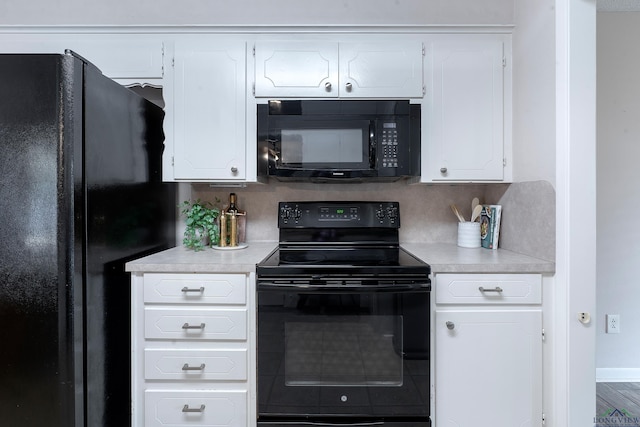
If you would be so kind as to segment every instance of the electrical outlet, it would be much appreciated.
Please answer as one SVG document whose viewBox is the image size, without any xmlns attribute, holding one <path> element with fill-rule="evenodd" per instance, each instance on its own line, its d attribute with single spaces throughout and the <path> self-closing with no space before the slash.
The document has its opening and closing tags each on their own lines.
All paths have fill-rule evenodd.
<svg viewBox="0 0 640 427">
<path fill-rule="evenodd" d="M 607 314 L 606 317 L 606 333 L 612 334 L 616 334 L 620 333 L 620 315 L 616 314 Z"/>
</svg>

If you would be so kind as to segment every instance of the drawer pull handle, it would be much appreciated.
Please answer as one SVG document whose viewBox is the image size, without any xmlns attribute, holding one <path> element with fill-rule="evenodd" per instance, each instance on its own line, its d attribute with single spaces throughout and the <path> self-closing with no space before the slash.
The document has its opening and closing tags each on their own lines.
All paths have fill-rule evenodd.
<svg viewBox="0 0 640 427">
<path fill-rule="evenodd" d="M 188 363 L 185 363 L 182 368 L 183 371 L 200 371 L 204 370 L 205 366 L 205 364 L 203 363 L 198 366 L 191 367 Z"/>
<path fill-rule="evenodd" d="M 201 404 L 199 408 L 190 408 L 188 404 L 185 404 L 182 409 L 182 412 L 185 413 L 200 413 L 204 412 L 205 406 L 204 404 Z"/>
<path fill-rule="evenodd" d="M 204 287 L 196 288 L 198 289 L 192 288 L 184 287 L 180 290 L 184 293 L 194 292 L 198 292 L 203 293 L 205 288 Z"/>
<path fill-rule="evenodd" d="M 190 325 L 189 323 L 185 323 L 182 325 L 182 329 L 188 330 L 189 329 L 204 329 L 205 327 L 205 323 L 201 323 L 198 325 Z"/>
<path fill-rule="evenodd" d="M 498 286 L 492 289 L 487 289 L 481 286 L 479 288 L 480 293 L 481 292 L 495 292 L 499 293 L 503 292 L 503 290 L 500 286 L 499 288 Z"/>
</svg>

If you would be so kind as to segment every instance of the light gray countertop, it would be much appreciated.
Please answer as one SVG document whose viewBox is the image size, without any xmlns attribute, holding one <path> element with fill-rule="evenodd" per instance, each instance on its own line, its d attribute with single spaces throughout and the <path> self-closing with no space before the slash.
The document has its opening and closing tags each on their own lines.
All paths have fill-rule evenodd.
<svg viewBox="0 0 640 427">
<path fill-rule="evenodd" d="M 413 243 L 408 243 L 401 246 L 406 250 L 430 265 L 433 273 L 555 273 L 555 262 L 528 256 L 502 249 L 494 250 L 482 248 L 462 248 L 450 243 L 431 243 L 427 244 Z"/>
<path fill-rule="evenodd" d="M 450 243 L 405 243 L 402 247 L 430 265 L 433 273 L 555 273 L 555 263 L 502 249 L 492 250 L 481 248 L 474 249 L 462 248 Z M 198 253 L 180 246 L 127 263 L 125 269 L 130 272 L 165 272 L 188 273 L 248 273 L 255 272 L 255 266 L 277 247 L 277 242 L 249 243 L 247 248 L 229 251 L 224 251 L 208 248 Z"/>
</svg>

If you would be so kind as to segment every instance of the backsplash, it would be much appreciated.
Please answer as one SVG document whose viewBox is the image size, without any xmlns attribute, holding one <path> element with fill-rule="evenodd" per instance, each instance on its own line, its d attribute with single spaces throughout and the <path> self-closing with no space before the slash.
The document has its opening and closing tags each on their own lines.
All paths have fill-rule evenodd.
<svg viewBox="0 0 640 427">
<path fill-rule="evenodd" d="M 325 201 L 338 200 L 399 201 L 401 216 L 400 241 L 415 243 L 455 243 L 457 236 L 457 221 L 450 209 L 450 204 L 456 204 L 464 217 L 469 219 L 471 212 L 471 200 L 477 196 L 482 203 L 503 203 L 501 247 L 545 259 L 553 260 L 556 253 L 549 248 L 555 248 L 555 195 L 550 183 L 539 181 L 526 183 L 508 184 L 439 184 L 433 185 L 397 183 L 326 184 L 270 182 L 264 185 L 251 185 L 245 188 L 233 188 L 211 187 L 205 184 L 192 184 L 191 189 L 191 198 L 214 202 L 219 198 L 221 206 L 228 203 L 229 192 L 235 192 L 238 197 L 238 208 L 247 211 L 247 241 L 278 242 L 277 207 L 279 201 Z"/>
</svg>

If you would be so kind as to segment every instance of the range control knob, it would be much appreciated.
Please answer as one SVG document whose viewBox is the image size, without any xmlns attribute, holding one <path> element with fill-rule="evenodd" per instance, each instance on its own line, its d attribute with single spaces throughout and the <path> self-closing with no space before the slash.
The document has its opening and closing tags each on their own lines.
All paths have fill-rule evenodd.
<svg viewBox="0 0 640 427">
<path fill-rule="evenodd" d="M 387 214 L 391 222 L 395 222 L 398 218 L 398 211 L 397 207 L 393 206 L 391 206 L 387 208 Z"/>
<path fill-rule="evenodd" d="M 376 216 L 381 222 L 384 219 L 385 215 L 385 211 L 381 208 L 376 210 Z"/>
<path fill-rule="evenodd" d="M 297 207 L 293 210 L 293 216 L 295 220 L 299 220 L 301 218 L 302 214 L 301 210 Z"/>
</svg>

